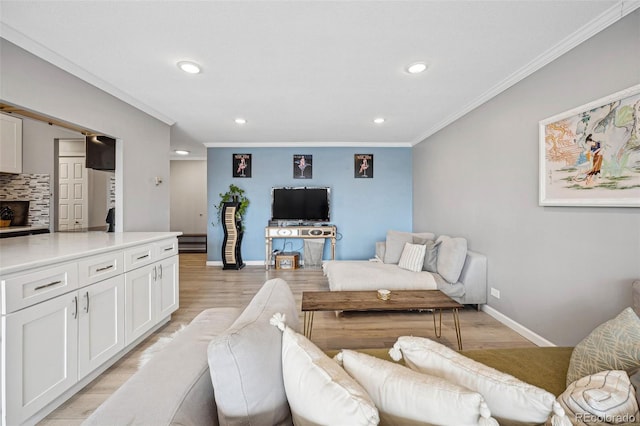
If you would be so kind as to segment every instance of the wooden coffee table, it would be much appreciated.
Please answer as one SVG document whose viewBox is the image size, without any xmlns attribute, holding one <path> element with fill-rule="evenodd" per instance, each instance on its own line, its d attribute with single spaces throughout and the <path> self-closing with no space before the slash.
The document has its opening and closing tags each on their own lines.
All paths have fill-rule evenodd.
<svg viewBox="0 0 640 426">
<path fill-rule="evenodd" d="M 451 310 L 453 315 L 454 323 L 459 350 L 462 350 L 462 343 L 458 310 L 464 306 L 445 295 L 439 290 L 399 290 L 391 291 L 390 300 L 379 300 L 376 290 L 371 291 L 325 291 L 303 292 L 302 299 L 302 310 L 304 314 L 304 335 L 310 339 L 312 331 L 314 315 L 314 311 L 396 311 L 419 310 L 433 310 L 434 331 L 437 337 L 441 337 L 442 317 L 442 310 Z M 439 324 L 436 323 L 436 310 L 439 314 Z"/>
</svg>

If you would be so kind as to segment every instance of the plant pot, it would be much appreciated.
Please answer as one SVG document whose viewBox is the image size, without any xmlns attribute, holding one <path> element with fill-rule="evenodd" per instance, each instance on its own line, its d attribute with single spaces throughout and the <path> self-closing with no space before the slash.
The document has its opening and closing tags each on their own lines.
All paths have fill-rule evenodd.
<svg viewBox="0 0 640 426">
<path fill-rule="evenodd" d="M 9 227 L 11 223 L 11 222 L 10 218 L 9 220 L 0 220 L 0 228 Z"/>
</svg>

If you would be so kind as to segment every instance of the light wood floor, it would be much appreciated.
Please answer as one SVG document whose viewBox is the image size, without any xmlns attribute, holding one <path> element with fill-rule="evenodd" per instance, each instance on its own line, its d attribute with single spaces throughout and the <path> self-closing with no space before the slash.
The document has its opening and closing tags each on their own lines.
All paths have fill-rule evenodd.
<svg viewBox="0 0 640 426">
<path fill-rule="evenodd" d="M 174 313 L 170 322 L 143 342 L 46 418 L 40 425 L 78 425 L 87 417 L 137 370 L 138 361 L 143 351 L 154 343 L 161 337 L 170 335 L 184 324 L 188 324 L 202 310 L 213 307 L 243 307 L 249 302 L 265 280 L 277 277 L 285 279 L 290 285 L 300 307 L 302 291 L 328 290 L 328 283 L 320 269 L 276 270 L 265 271 L 263 267 L 248 266 L 239 271 L 224 271 L 219 267 L 206 266 L 206 254 L 180 254 L 180 308 Z M 392 346 L 398 336 L 405 335 L 423 336 L 435 339 L 432 315 L 426 312 L 394 313 L 346 313 L 337 318 L 334 312 L 316 312 L 312 339 L 321 349 L 362 348 L 387 348 Z M 488 315 L 469 307 L 460 312 L 462 338 L 465 350 L 470 349 L 516 347 L 530 347 L 535 345 Z M 445 312 L 443 316 L 441 343 L 456 349 L 457 343 L 451 313 Z"/>
</svg>

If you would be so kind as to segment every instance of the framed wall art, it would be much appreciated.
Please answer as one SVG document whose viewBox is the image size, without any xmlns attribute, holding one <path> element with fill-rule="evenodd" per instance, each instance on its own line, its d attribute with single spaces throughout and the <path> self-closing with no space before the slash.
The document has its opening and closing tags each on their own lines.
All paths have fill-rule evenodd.
<svg viewBox="0 0 640 426">
<path fill-rule="evenodd" d="M 544 206 L 595 206 L 640 207 L 640 84 L 629 88 L 544 120 L 539 122 L 539 205 Z"/>
<path fill-rule="evenodd" d="M 252 154 L 233 154 L 233 178 L 251 178 L 252 164 Z"/>
<path fill-rule="evenodd" d="M 374 174 L 374 167 L 373 154 L 354 154 L 354 178 L 373 178 Z"/>
<path fill-rule="evenodd" d="M 293 155 L 293 178 L 298 179 L 311 179 L 313 175 L 312 162 L 312 155 Z"/>
</svg>

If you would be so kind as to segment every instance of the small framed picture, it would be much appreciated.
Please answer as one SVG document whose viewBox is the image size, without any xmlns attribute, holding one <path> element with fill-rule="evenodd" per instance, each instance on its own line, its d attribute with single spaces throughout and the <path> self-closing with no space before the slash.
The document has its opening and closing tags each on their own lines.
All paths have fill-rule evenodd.
<svg viewBox="0 0 640 426">
<path fill-rule="evenodd" d="M 311 179 L 313 175 L 312 164 L 312 155 L 293 155 L 293 178 L 298 179 Z"/>
<path fill-rule="evenodd" d="M 373 154 L 354 154 L 354 178 L 373 178 L 374 174 L 374 161 Z"/>
<path fill-rule="evenodd" d="M 251 178 L 251 154 L 233 154 L 233 178 Z"/>
</svg>

